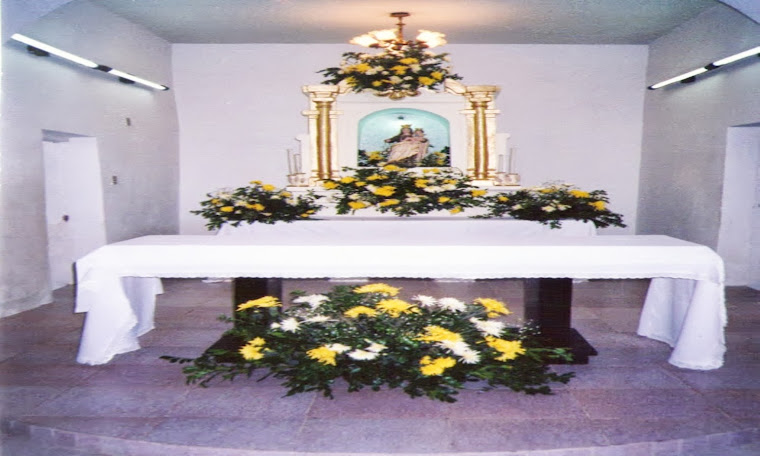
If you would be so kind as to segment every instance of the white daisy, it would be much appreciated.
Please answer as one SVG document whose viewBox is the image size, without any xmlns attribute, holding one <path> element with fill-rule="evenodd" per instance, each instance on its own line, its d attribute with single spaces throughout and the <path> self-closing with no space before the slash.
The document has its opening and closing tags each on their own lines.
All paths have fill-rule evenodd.
<svg viewBox="0 0 760 456">
<path fill-rule="evenodd" d="M 328 317 L 324 315 L 317 315 L 308 318 L 304 320 L 305 322 L 316 323 L 320 323 L 330 321 L 329 317 Z"/>
<path fill-rule="evenodd" d="M 366 350 L 371 352 L 378 353 L 386 349 L 387 348 L 385 345 L 374 342 L 373 341 L 366 349 Z"/>
<path fill-rule="evenodd" d="M 412 298 L 412 300 L 419 302 L 422 307 L 426 307 L 428 308 L 435 307 L 437 303 L 437 299 L 433 297 L 425 295 L 417 295 Z"/>
<path fill-rule="evenodd" d="M 336 343 L 334 344 L 327 345 L 327 348 L 332 351 L 339 353 L 343 353 L 352 349 L 350 347 L 342 344 Z"/>
<path fill-rule="evenodd" d="M 281 326 L 282 330 L 290 332 L 296 332 L 300 329 L 300 324 L 296 319 L 291 317 L 291 318 L 286 319 L 281 322 Z"/>
<path fill-rule="evenodd" d="M 317 308 L 325 301 L 329 299 L 327 296 L 319 294 L 313 294 L 306 296 L 301 296 L 293 300 L 294 303 L 306 303 L 313 309 Z"/>
<path fill-rule="evenodd" d="M 349 357 L 356 360 L 370 360 L 375 359 L 378 355 L 378 353 L 359 349 L 357 349 L 348 353 Z"/>
<path fill-rule="evenodd" d="M 478 331 L 486 335 L 499 336 L 503 330 L 505 325 L 501 322 L 493 320 L 480 320 L 473 317 L 469 321 L 474 324 Z"/>
</svg>

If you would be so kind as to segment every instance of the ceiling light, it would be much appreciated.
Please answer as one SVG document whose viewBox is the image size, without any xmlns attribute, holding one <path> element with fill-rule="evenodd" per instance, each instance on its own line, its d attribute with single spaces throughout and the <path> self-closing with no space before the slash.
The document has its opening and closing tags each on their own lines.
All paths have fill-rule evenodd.
<svg viewBox="0 0 760 456">
<path fill-rule="evenodd" d="M 742 59 L 754 55 L 760 55 L 760 46 L 753 48 L 743 52 L 739 53 L 733 55 L 717 61 L 716 61 L 711 64 L 717 67 L 725 65 Z"/>
<path fill-rule="evenodd" d="M 688 83 L 695 81 L 697 75 L 717 69 L 723 66 L 754 55 L 760 56 L 760 46 L 758 46 L 753 48 L 724 58 L 713 62 L 705 66 L 655 84 L 648 87 L 648 89 L 653 90 L 678 82 Z"/>
<path fill-rule="evenodd" d="M 389 16 L 399 19 L 395 29 L 390 29 L 371 31 L 362 35 L 353 38 L 350 43 L 372 48 L 381 48 L 398 50 L 406 46 L 413 45 L 424 48 L 431 48 L 446 44 L 445 35 L 442 33 L 425 30 L 419 30 L 419 33 L 415 39 L 410 41 L 404 39 L 403 32 L 404 23 L 402 19 L 411 15 L 407 12 L 393 12 Z"/>
</svg>

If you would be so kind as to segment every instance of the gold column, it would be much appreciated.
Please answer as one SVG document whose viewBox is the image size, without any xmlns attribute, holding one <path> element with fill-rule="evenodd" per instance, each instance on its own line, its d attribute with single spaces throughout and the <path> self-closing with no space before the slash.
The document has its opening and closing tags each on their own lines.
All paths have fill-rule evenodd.
<svg viewBox="0 0 760 456">
<path fill-rule="evenodd" d="M 312 154 L 311 159 L 311 174 L 310 180 L 313 185 L 320 180 L 333 178 L 339 171 L 332 168 L 337 161 L 337 152 L 335 148 L 335 139 L 336 129 L 334 124 L 337 113 L 332 110 L 340 89 L 336 86 L 317 85 L 313 86 L 304 86 L 303 90 L 310 98 L 310 109 L 302 113 L 309 118 L 309 131 Z"/>
<path fill-rule="evenodd" d="M 499 91 L 498 86 L 466 86 L 463 94 L 468 100 L 470 104 L 470 109 L 464 111 L 470 125 L 469 132 L 468 144 L 471 149 L 469 155 L 470 159 L 467 170 L 468 174 L 477 184 L 490 185 L 495 175 L 495 153 L 496 115 L 500 112 L 494 108 L 495 98 Z"/>
</svg>

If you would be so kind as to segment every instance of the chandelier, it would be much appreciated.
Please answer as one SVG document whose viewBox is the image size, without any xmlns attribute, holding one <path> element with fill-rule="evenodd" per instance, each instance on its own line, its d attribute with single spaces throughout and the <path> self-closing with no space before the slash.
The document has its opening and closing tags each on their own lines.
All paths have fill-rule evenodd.
<svg viewBox="0 0 760 456">
<path fill-rule="evenodd" d="M 411 15 L 407 12 L 393 12 L 389 16 L 399 19 L 395 29 L 389 29 L 372 31 L 356 37 L 350 40 L 350 43 L 366 47 L 375 48 L 379 48 L 398 51 L 405 47 L 412 46 L 423 48 L 431 48 L 446 44 L 445 35 L 442 33 L 426 30 L 419 30 L 419 33 L 414 40 L 405 40 L 403 33 L 404 24 L 403 19 Z"/>
</svg>

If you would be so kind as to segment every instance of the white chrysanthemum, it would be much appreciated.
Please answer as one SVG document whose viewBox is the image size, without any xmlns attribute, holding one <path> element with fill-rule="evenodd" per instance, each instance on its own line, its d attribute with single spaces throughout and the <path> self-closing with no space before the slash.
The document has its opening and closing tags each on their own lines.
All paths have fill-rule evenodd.
<svg viewBox="0 0 760 456">
<path fill-rule="evenodd" d="M 408 66 L 412 72 L 417 73 L 420 71 L 421 71 L 422 67 L 420 64 L 412 64 Z"/>
<path fill-rule="evenodd" d="M 510 208 L 514 210 L 519 210 L 523 208 L 523 206 L 519 204 L 515 205 L 514 205 Z"/>
<path fill-rule="evenodd" d="M 456 356 L 462 359 L 463 362 L 469 364 L 474 364 L 479 362 L 480 356 L 478 352 L 474 350 L 464 341 L 440 341 L 437 345 L 449 351 Z"/>
<path fill-rule="evenodd" d="M 421 201 L 422 198 L 419 195 L 415 194 L 408 194 L 405 199 L 407 202 L 411 202 L 412 203 Z"/>
<path fill-rule="evenodd" d="M 270 325 L 271 330 L 272 329 L 279 329 L 281 327 L 280 323 L 275 322 Z"/>
<path fill-rule="evenodd" d="M 570 206 L 568 205 L 559 204 L 558 206 L 557 204 L 557 210 L 564 211 L 562 210 L 566 210 L 570 208 Z"/>
<path fill-rule="evenodd" d="M 478 331 L 484 334 L 498 337 L 504 329 L 504 323 L 498 321 L 492 320 L 482 320 L 472 317 L 469 321 L 474 324 Z"/>
<path fill-rule="evenodd" d="M 310 317 L 304 320 L 305 322 L 316 323 L 320 323 L 330 321 L 330 318 L 324 315 L 315 315 L 317 316 Z"/>
<path fill-rule="evenodd" d="M 389 79 L 392 84 L 398 84 L 402 82 L 402 80 L 400 77 L 393 75 L 395 76 L 391 76 Z"/>
<path fill-rule="evenodd" d="M 327 345 L 327 348 L 332 351 L 339 353 L 343 353 L 352 349 L 350 347 L 342 344 L 336 343 L 334 344 Z"/>
<path fill-rule="evenodd" d="M 375 359 L 378 355 L 378 353 L 365 350 L 357 349 L 348 353 L 349 357 L 356 360 L 370 360 Z"/>
<path fill-rule="evenodd" d="M 552 212 L 556 210 L 556 208 L 552 206 L 548 205 L 546 206 L 544 206 L 540 209 L 545 212 Z"/>
<path fill-rule="evenodd" d="M 445 184 L 440 187 L 444 190 L 454 190 L 456 189 L 456 185 L 452 184 Z"/>
<path fill-rule="evenodd" d="M 379 73 L 377 72 L 379 71 L 374 68 L 370 68 L 364 73 L 367 75 L 373 75 Z"/>
<path fill-rule="evenodd" d="M 300 329 L 300 324 L 296 319 L 291 317 L 282 321 L 281 322 L 281 329 L 288 332 L 296 332 Z"/>
<path fill-rule="evenodd" d="M 313 295 L 301 296 L 293 300 L 294 303 L 306 303 L 313 309 L 318 307 L 325 301 L 330 300 L 327 296 L 319 294 L 311 294 Z"/>
<path fill-rule="evenodd" d="M 378 353 L 388 348 L 384 345 L 379 343 L 373 342 L 366 349 L 366 350 L 371 352 Z"/>
<path fill-rule="evenodd" d="M 438 300 L 438 305 L 443 309 L 457 312 L 461 312 L 466 310 L 466 304 L 463 302 L 455 298 L 442 298 Z"/>
<path fill-rule="evenodd" d="M 422 307 L 431 308 L 431 307 L 435 307 L 437 304 L 437 299 L 433 297 L 425 295 L 417 295 L 412 298 L 412 300 L 419 302 Z"/>
<path fill-rule="evenodd" d="M 442 187 L 438 186 L 428 186 L 423 189 L 425 192 L 432 193 L 439 193 L 443 191 L 444 191 Z"/>
<path fill-rule="evenodd" d="M 361 195 L 357 193 L 354 193 L 349 195 L 349 199 L 354 200 L 359 200 L 361 197 Z"/>
<path fill-rule="evenodd" d="M 371 192 L 373 193 L 379 188 L 376 186 L 371 184 L 366 186 L 366 189 Z"/>
</svg>

